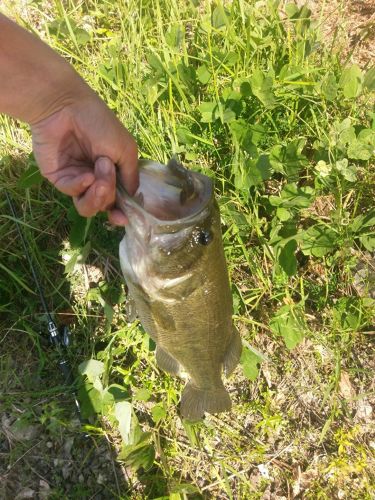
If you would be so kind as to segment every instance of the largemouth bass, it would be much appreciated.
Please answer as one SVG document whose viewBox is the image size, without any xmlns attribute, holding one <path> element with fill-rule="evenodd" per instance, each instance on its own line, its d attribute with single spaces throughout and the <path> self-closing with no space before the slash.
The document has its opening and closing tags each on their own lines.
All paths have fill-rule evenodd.
<svg viewBox="0 0 375 500">
<path fill-rule="evenodd" d="M 222 369 L 229 376 L 239 361 L 242 346 L 240 337 L 232 322 L 232 299 L 223 248 L 218 205 L 214 197 L 212 181 L 205 175 L 187 170 L 173 159 L 166 166 L 142 159 L 139 163 L 140 185 L 134 197 L 129 196 L 118 181 L 117 204 L 129 218 L 125 235 L 120 244 L 120 262 L 130 295 L 133 299 L 141 322 L 145 330 L 156 343 L 156 362 L 161 369 L 172 374 L 180 374 L 184 371 L 191 377 L 183 391 L 180 408 L 182 416 L 191 419 L 200 419 L 206 412 L 215 413 L 231 409 L 231 401 L 221 379 Z"/>
</svg>

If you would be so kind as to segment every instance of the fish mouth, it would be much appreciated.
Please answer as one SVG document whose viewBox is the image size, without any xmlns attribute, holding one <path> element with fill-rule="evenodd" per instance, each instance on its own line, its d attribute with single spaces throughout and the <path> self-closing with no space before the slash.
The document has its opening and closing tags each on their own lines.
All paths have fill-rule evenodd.
<svg viewBox="0 0 375 500">
<path fill-rule="evenodd" d="M 131 224 L 132 213 L 136 212 L 138 216 L 148 220 L 154 227 L 158 226 L 167 230 L 173 224 L 174 229 L 189 225 L 201 216 L 206 210 L 213 198 L 213 185 L 211 179 L 204 175 L 187 169 L 173 159 L 166 165 L 147 160 L 139 160 L 138 164 L 139 170 L 139 186 L 134 196 L 130 196 L 122 185 L 118 173 L 117 180 L 117 189 L 116 204 L 129 218 Z"/>
</svg>

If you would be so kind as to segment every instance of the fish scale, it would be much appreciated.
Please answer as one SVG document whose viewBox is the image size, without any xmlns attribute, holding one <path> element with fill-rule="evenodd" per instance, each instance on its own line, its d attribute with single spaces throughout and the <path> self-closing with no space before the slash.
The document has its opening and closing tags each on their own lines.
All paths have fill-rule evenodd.
<svg viewBox="0 0 375 500">
<path fill-rule="evenodd" d="M 240 359 L 242 344 L 239 335 L 232 322 L 232 299 L 222 240 L 219 209 L 214 197 L 212 181 L 207 176 L 188 170 L 172 159 L 166 166 L 154 162 L 141 160 L 139 164 L 140 184 L 135 197 L 130 197 L 118 180 L 117 203 L 129 219 L 125 235 L 120 245 L 120 263 L 130 295 L 133 299 L 142 325 L 156 344 L 156 361 L 162 370 L 177 375 L 184 371 L 190 377 L 181 397 L 181 416 L 191 419 L 201 419 L 205 412 L 215 413 L 231 409 L 231 400 L 222 382 L 222 372 L 228 375 L 232 372 Z"/>
</svg>

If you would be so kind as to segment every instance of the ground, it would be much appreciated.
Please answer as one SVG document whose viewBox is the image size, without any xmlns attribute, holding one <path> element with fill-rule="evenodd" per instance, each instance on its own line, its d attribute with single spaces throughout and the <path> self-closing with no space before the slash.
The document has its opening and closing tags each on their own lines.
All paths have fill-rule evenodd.
<svg viewBox="0 0 375 500">
<path fill-rule="evenodd" d="M 135 135 L 142 156 L 165 162 L 175 152 L 189 166 L 213 177 L 222 216 L 223 240 L 232 284 L 235 322 L 245 346 L 241 363 L 226 383 L 233 402 L 233 410 L 195 423 L 181 420 L 177 408 L 184 382 L 162 373 L 155 365 L 153 343 L 130 313 L 116 250 L 124 230 L 109 227 L 104 214 L 86 222 L 72 209 L 71 202 L 38 177 L 27 127 L 2 116 L 0 123 L 0 187 L 10 191 L 55 321 L 72 329 L 71 345 L 63 355 L 69 357 L 77 383 L 84 421 L 81 425 L 74 410 L 74 394 L 64 384 L 58 368 L 59 356 L 49 343 L 46 320 L 6 201 L 0 190 L 1 243 L 0 283 L 0 498 L 105 499 L 113 498 L 372 499 L 375 486 L 375 456 L 374 313 L 375 283 L 373 189 L 374 185 L 372 90 L 374 2 L 308 2 L 312 12 L 273 2 L 181 2 L 170 0 L 147 2 L 60 1 L 53 4 L 38 0 L 6 2 L 0 8 L 26 27 L 32 28 L 73 64 Z"/>
</svg>

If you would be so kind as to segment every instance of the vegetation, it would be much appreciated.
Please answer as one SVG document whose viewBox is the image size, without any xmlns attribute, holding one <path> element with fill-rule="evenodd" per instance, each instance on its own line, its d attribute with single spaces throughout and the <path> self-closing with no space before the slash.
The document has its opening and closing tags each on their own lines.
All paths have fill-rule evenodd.
<svg viewBox="0 0 375 500">
<path fill-rule="evenodd" d="M 225 248 L 232 284 L 235 320 L 245 344 L 240 366 L 227 382 L 234 404 L 232 413 L 206 417 L 202 422 L 181 421 L 177 410 L 183 382 L 158 371 L 154 358 L 154 345 L 137 321 L 127 322 L 126 293 L 118 262 L 118 246 L 123 230 L 108 227 L 104 214 L 88 221 L 77 214 L 70 201 L 42 180 L 32 156 L 28 129 L 3 115 L 0 120 L 0 185 L 11 193 L 56 322 L 70 325 L 72 340 L 67 353 L 78 377 L 79 396 L 89 438 L 85 442 L 73 411 L 73 400 L 62 384 L 55 351 L 48 345 L 45 318 L 5 197 L 1 194 L 0 303 L 0 387 L 3 477 L 4 496 L 27 486 L 48 498 L 255 498 L 371 499 L 375 488 L 373 355 L 375 218 L 374 182 L 375 115 L 372 111 L 375 70 L 354 65 L 321 36 L 319 14 L 291 3 L 282 9 L 278 2 L 152 0 L 117 2 L 107 0 L 61 1 L 30 0 L 27 7 L 8 5 L 8 12 L 66 57 L 108 104 L 137 139 L 141 156 L 165 163 L 175 153 L 188 166 L 213 177 L 221 210 Z M 89 478 L 88 463 L 95 473 Z"/>
</svg>

